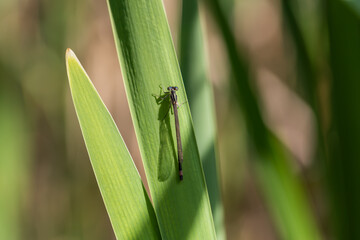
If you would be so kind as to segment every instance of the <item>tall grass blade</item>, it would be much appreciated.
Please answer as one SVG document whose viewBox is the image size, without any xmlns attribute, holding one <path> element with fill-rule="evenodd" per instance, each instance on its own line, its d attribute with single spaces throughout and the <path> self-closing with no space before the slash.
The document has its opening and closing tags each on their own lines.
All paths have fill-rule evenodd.
<svg viewBox="0 0 360 240">
<path fill-rule="evenodd" d="M 196 142 L 186 95 L 162 2 L 158 0 L 108 0 L 108 4 L 112 22 L 113 30 L 131 113 L 150 190 L 161 233 L 163 239 L 215 239 L 215 233 L 209 200 Z M 179 180 L 178 171 L 174 117 L 169 110 L 170 104 L 167 98 L 160 105 L 155 95 L 162 95 L 159 85 L 164 88 L 171 86 L 179 86 L 178 103 L 184 103 L 178 110 L 184 158 L 183 165 L 184 181 Z"/>
<path fill-rule="evenodd" d="M 66 62 L 69 82 L 75 108 L 94 172 L 117 239 L 159 239 L 160 235 L 155 215 L 150 201 L 144 188 L 139 175 L 126 146 L 111 116 L 99 96 L 83 68 L 72 51 L 68 49 L 66 55 Z"/>
<path fill-rule="evenodd" d="M 330 44 L 330 54 L 332 77 L 331 111 L 332 113 L 332 130 L 329 135 L 329 169 L 330 181 L 329 185 L 333 202 L 333 215 L 337 232 L 337 239 L 360 239 L 360 230 L 357 223 L 360 221 L 360 209 L 359 205 L 360 199 L 360 150 L 359 146 L 360 140 L 360 110 L 359 106 L 360 98 L 360 67 L 360 20 L 352 7 L 342 0 L 327 0 L 327 14 Z"/>
<path fill-rule="evenodd" d="M 209 194 L 210 202 L 214 219 L 215 227 L 218 240 L 225 239 L 225 234 L 223 214 L 223 208 L 219 183 L 218 171 L 216 155 L 216 123 L 215 110 L 212 87 L 207 75 L 207 71 L 205 51 L 205 44 L 203 34 L 204 31 L 201 26 L 198 4 L 198 0 L 182 0 L 182 14 L 180 44 L 180 64 L 185 86 L 186 87 L 197 141 L 201 160 L 203 165 L 206 182 Z"/>
</svg>

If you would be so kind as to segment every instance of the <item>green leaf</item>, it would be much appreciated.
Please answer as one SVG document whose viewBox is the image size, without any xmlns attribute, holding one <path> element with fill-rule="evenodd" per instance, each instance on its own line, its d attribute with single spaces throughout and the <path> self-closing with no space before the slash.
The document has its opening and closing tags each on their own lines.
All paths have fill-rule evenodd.
<svg viewBox="0 0 360 240">
<path fill-rule="evenodd" d="M 75 108 L 94 172 L 109 216 L 117 239 L 159 239 L 160 236 L 155 215 L 149 199 L 141 181 L 140 177 L 123 140 L 112 118 L 89 79 L 85 71 L 72 51 L 68 49 L 66 55 L 66 60 L 69 82 Z"/>
<path fill-rule="evenodd" d="M 217 237 L 218 240 L 226 238 L 225 233 L 223 210 L 220 187 L 219 182 L 216 153 L 216 123 L 215 110 L 212 87 L 207 75 L 206 59 L 204 42 L 197 0 L 182 0 L 182 14 L 180 46 L 180 62 L 182 74 L 187 92 L 199 150 L 200 156 L 203 166 L 214 220 Z"/>
<path fill-rule="evenodd" d="M 158 0 L 108 0 L 113 30 L 131 112 L 149 186 L 160 229 L 163 239 L 215 239 L 215 233 L 208 195 L 198 151 L 185 91 L 162 2 Z M 178 100 L 180 104 L 185 103 L 178 109 L 179 115 L 181 137 L 183 141 L 183 168 L 184 180 L 180 182 L 178 174 L 177 153 L 174 120 L 172 113 L 166 114 L 170 106 L 167 98 L 161 105 L 157 104 L 155 95 L 162 94 L 159 85 L 165 88 L 169 86 L 178 86 Z M 169 174 L 163 171 L 170 166 Z M 161 167 L 165 163 L 168 167 Z"/>
<path fill-rule="evenodd" d="M 360 198 L 360 180 L 359 176 L 360 166 L 360 150 L 359 146 L 360 138 L 360 109 L 358 104 L 360 101 L 360 96 L 359 92 L 360 88 L 360 30 L 359 26 L 360 20 L 358 16 L 348 4 L 342 0 L 327 0 L 327 16 L 329 32 L 330 48 L 330 67 L 332 75 L 331 107 L 331 133 L 327 134 L 329 159 L 327 164 L 328 170 L 330 196 L 332 197 L 332 209 L 331 213 L 334 220 L 337 237 L 336 239 L 360 239 L 360 229 L 357 224 L 360 220 L 360 210 L 359 206 Z"/>
</svg>

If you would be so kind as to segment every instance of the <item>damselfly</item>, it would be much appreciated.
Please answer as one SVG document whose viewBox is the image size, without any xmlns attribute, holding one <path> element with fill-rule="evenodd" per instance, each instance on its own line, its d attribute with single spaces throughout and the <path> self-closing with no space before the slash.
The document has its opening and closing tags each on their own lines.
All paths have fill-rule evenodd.
<svg viewBox="0 0 360 240">
<path fill-rule="evenodd" d="M 170 95 L 171 106 L 172 104 L 174 114 L 175 122 L 176 135 L 177 143 L 178 158 L 179 174 L 180 180 L 183 180 L 182 164 L 183 160 L 182 144 L 181 140 L 180 131 L 179 121 L 178 114 L 178 103 L 177 98 L 176 91 L 178 91 L 178 87 L 174 86 L 170 86 L 167 88 L 168 92 L 164 91 L 165 96 L 161 98 L 163 100 L 169 97 Z M 169 109 L 171 107 L 170 105 Z"/>
</svg>

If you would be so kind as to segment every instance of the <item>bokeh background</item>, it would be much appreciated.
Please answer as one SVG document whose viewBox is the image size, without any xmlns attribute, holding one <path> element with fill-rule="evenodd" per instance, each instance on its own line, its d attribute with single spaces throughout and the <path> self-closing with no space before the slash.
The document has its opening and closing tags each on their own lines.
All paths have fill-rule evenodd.
<svg viewBox="0 0 360 240">
<path fill-rule="evenodd" d="M 115 120 L 145 183 L 146 182 L 128 106 L 112 33 L 106 1 L 84 0 L 0 0 L 0 239 L 65 239 L 115 239 L 88 158 L 70 95 L 65 66 L 65 50 L 69 47 L 76 53 Z M 220 6 L 236 39 L 237 49 L 251 72 L 251 85 L 259 102 L 264 121 L 291 153 L 293 174 L 300 178 L 306 192 L 306 198 L 323 239 L 359 239 L 360 233 L 356 226 L 360 219 L 360 152 L 360 37 L 359 6 L 357 2 L 337 0 L 225 0 Z M 244 115 L 237 105 L 231 79 L 234 78 L 222 34 L 209 7 L 209 1 L 200 1 L 200 13 L 204 36 L 208 76 L 212 84 L 216 109 L 218 170 L 224 207 L 224 223 L 227 239 L 268 240 L 281 238 L 249 164 L 254 156 L 249 152 Z M 182 1 L 178 0 L 165 0 L 164 3 L 176 50 L 179 46 Z"/>
</svg>

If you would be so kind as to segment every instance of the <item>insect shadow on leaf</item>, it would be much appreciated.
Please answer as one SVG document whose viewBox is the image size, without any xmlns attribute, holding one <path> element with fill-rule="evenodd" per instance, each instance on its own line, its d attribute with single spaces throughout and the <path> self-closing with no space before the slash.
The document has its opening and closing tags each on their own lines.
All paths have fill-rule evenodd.
<svg viewBox="0 0 360 240">
<path fill-rule="evenodd" d="M 175 143 L 172 134 L 170 120 L 170 116 L 169 111 L 172 112 L 170 100 L 169 95 L 160 87 L 161 90 L 160 95 L 153 95 L 155 99 L 157 104 L 160 105 L 158 114 L 159 126 L 159 138 L 160 140 L 158 158 L 157 173 L 157 177 L 160 182 L 166 181 L 170 176 L 173 169 L 173 162 L 176 161 L 176 154 Z"/>
</svg>

